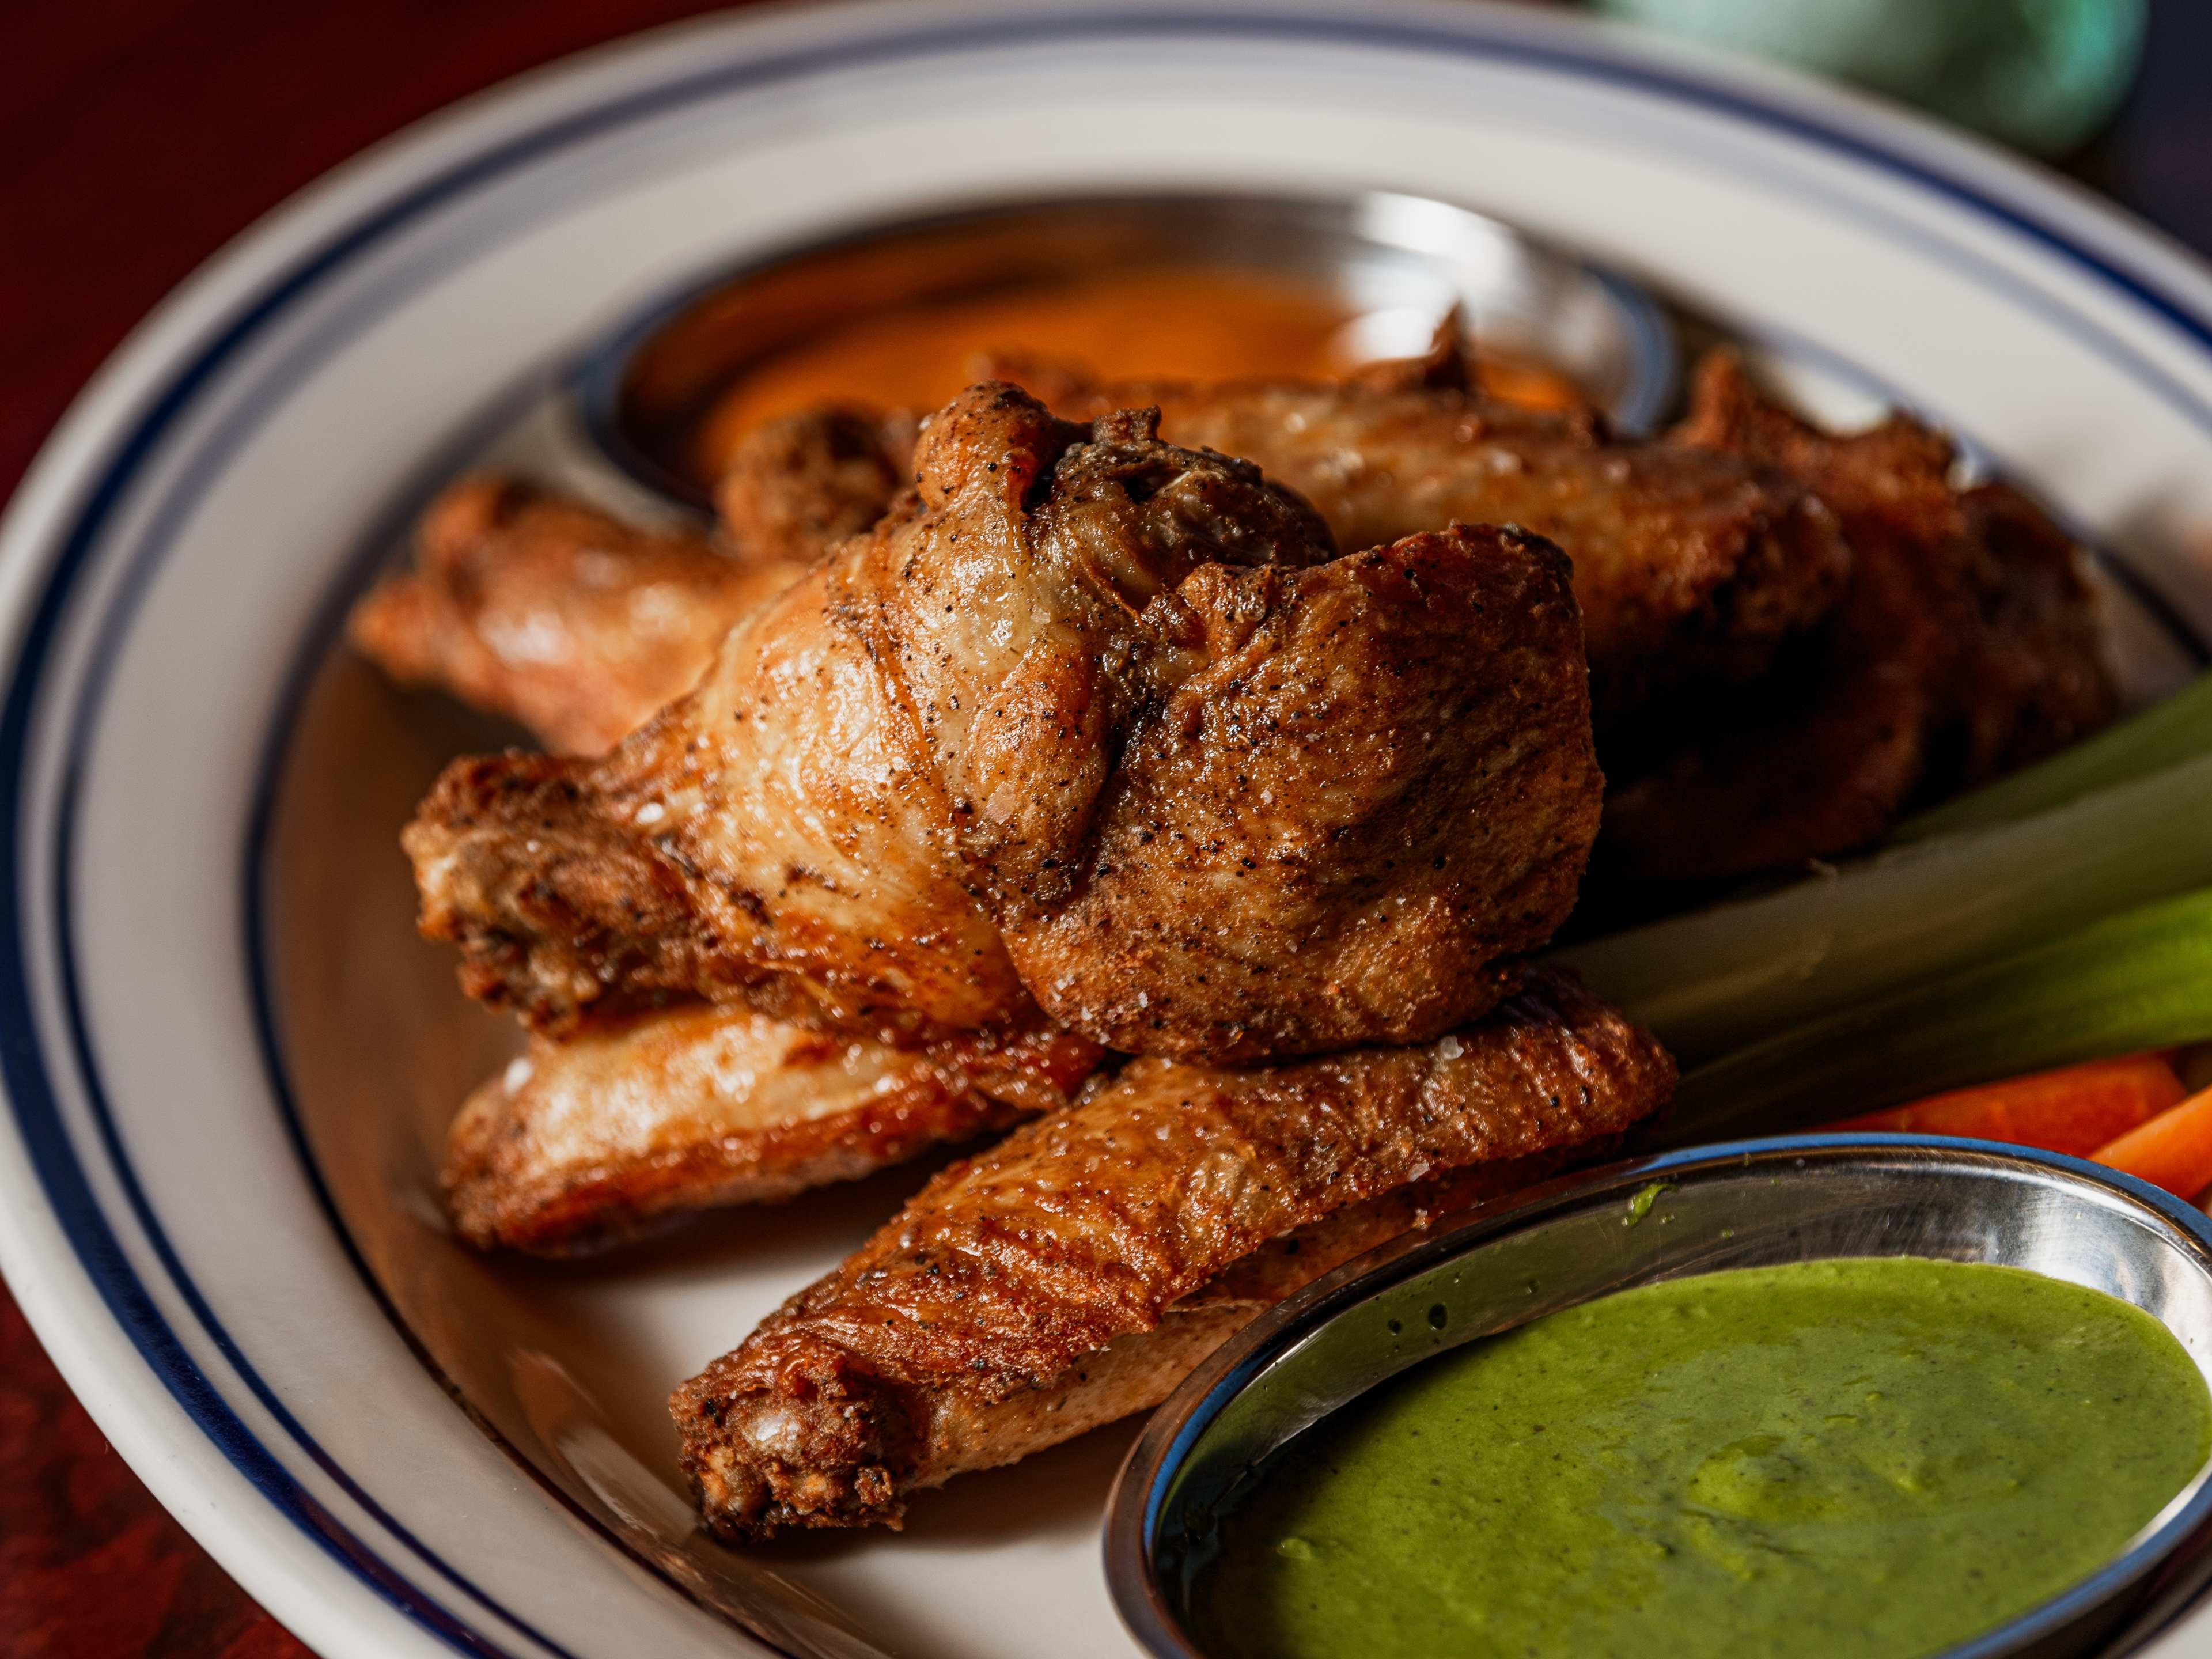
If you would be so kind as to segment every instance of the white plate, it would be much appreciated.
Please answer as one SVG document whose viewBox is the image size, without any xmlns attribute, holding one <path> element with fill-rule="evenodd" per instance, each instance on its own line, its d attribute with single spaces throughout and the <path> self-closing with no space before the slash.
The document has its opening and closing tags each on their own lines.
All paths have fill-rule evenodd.
<svg viewBox="0 0 2212 1659">
<path fill-rule="evenodd" d="M 681 1655 L 766 1650 L 712 1607 L 833 1650 L 923 1655 L 1127 1654 L 1099 1582 L 1094 1526 L 1121 1437 L 1109 1432 L 916 1503 L 910 1530 L 736 1555 L 690 1536 L 658 1398 L 890 1210 L 911 1174 L 705 1229 L 681 1248 L 583 1272 L 485 1266 L 445 1240 L 428 1188 L 429 1136 L 510 1038 L 499 1023 L 460 1006 L 446 955 L 410 937 L 408 881 L 389 839 L 412 793 L 467 728 L 430 701 L 401 699 L 331 647 L 340 607 L 422 495 L 609 321 L 693 270 L 877 215 L 1060 187 L 1396 188 L 1461 200 L 1653 277 L 1753 330 L 1810 346 L 1934 411 L 2120 550 L 2200 629 L 2212 630 L 2212 282 L 2189 259 L 2066 187 L 1911 121 L 1771 72 L 1721 66 L 1558 20 L 1459 3 L 1105 5 L 1048 10 L 964 1 L 755 15 L 680 29 L 517 83 L 346 167 L 210 264 L 136 335 L 56 434 L 0 532 L 0 597 L 14 632 L 0 745 L 13 811 L 0 820 L 0 1049 L 11 1115 L 0 1139 L 0 1262 L 41 1337 L 117 1447 L 250 1592 L 329 1654 Z M 2160 1651 L 2212 1651 L 2201 1616 Z"/>
</svg>

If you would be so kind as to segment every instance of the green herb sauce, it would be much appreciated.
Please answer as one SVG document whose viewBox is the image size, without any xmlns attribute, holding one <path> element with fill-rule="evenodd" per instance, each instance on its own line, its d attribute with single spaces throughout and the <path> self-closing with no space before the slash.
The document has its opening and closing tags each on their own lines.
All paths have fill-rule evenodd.
<svg viewBox="0 0 2212 1659">
<path fill-rule="evenodd" d="M 2102 1566 L 2191 1480 L 2212 1451 L 2212 1397 L 2179 1341 L 2146 1314 L 2107 1296 L 2021 1271 L 1914 1259 L 1832 1261 L 1717 1273 L 1620 1292 L 1429 1360 L 1327 1419 L 1285 1449 L 1221 1528 L 1219 1555 L 1193 1589 L 1191 1620 L 1210 1651 L 1255 1659 L 1395 1659 L 1396 1655 L 1578 1659 L 1819 1655 L 1825 1659 L 1903 1659 L 1934 1652 L 2021 1613 Z"/>
</svg>

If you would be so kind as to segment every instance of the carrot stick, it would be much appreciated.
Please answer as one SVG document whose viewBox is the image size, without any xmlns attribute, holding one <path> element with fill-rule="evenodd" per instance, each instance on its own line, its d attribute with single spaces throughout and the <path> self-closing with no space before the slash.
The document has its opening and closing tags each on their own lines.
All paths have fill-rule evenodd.
<svg viewBox="0 0 2212 1659">
<path fill-rule="evenodd" d="M 1856 1117 L 1830 1126 L 1838 1131 L 1875 1130 L 1993 1139 L 2086 1157 L 2174 1107 L 2187 1093 L 2166 1056 L 2161 1053 L 2097 1060 L 1931 1096 L 1901 1107 Z"/>
<path fill-rule="evenodd" d="M 2094 1161 L 2133 1175 L 2190 1201 L 2212 1186 L 2212 1089 L 2206 1089 L 2115 1139 L 2093 1154 Z"/>
</svg>

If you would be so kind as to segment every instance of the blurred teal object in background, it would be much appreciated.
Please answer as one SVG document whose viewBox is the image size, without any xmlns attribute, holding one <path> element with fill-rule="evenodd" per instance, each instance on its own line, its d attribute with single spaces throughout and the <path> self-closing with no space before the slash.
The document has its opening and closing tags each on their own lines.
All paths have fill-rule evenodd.
<svg viewBox="0 0 2212 1659">
<path fill-rule="evenodd" d="M 2110 117 L 2128 89 L 2142 58 L 2146 23 L 2146 0 L 1596 0 L 1601 12 L 1680 35 L 1774 58 L 1858 83 L 2035 154 L 2059 157 L 2078 149 Z"/>
</svg>

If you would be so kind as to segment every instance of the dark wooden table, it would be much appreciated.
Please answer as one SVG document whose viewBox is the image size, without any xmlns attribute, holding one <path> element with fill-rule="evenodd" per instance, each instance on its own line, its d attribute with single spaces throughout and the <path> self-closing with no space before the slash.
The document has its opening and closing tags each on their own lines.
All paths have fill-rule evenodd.
<svg viewBox="0 0 2212 1659">
<path fill-rule="evenodd" d="M 0 65 L 0 495 L 10 489 L 70 398 L 139 317 L 226 239 L 327 168 L 415 118 L 524 69 L 603 40 L 710 9 L 682 0 L 348 0 L 280 7 L 248 0 L 74 0 L 11 8 Z M 0 1653 L 18 1659 L 101 1659 L 149 1654 L 183 1659 L 277 1659 L 307 1651 L 252 1602 L 156 1505 L 70 1395 L 6 1294 L 0 1291 Z M 2152 42 L 2143 76 L 2118 120 L 2069 170 L 2199 251 L 2212 252 L 2212 9 L 2199 0 L 2154 0 Z"/>
</svg>

